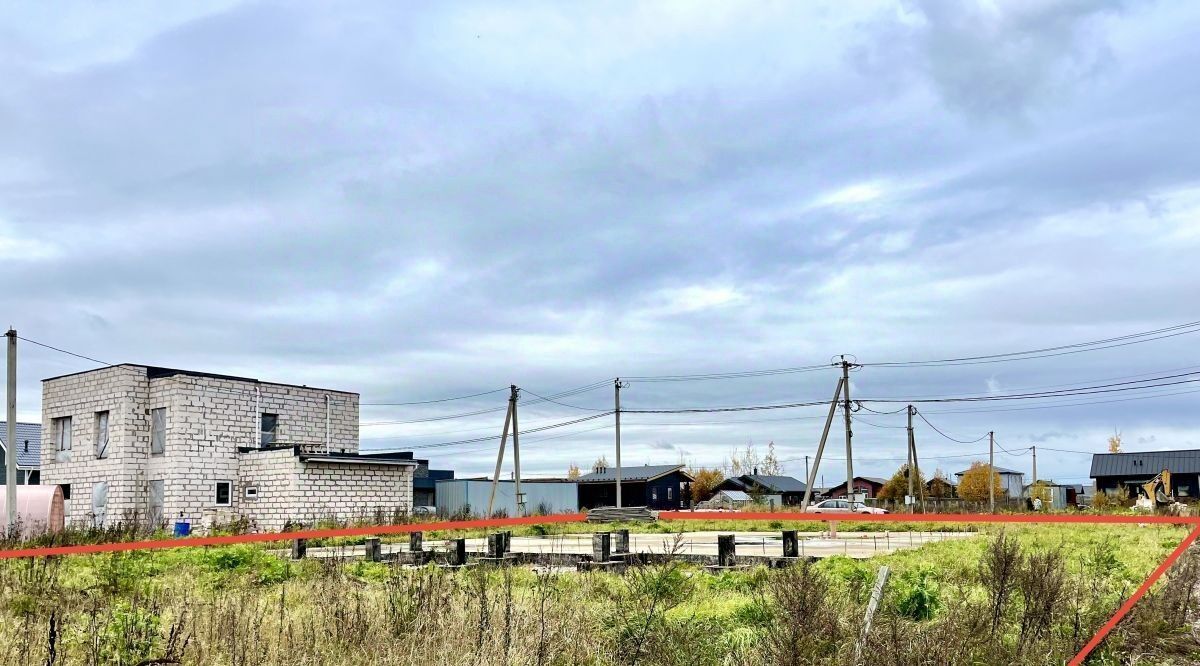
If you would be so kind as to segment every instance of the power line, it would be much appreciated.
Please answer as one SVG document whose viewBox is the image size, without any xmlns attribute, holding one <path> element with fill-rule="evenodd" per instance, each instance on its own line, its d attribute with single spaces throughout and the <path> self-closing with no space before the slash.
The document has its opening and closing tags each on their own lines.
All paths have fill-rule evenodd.
<svg viewBox="0 0 1200 666">
<path fill-rule="evenodd" d="M 419 401 L 399 402 L 360 403 L 361 406 L 406 406 L 430 404 L 469 399 L 502 392 L 508 392 L 510 387 L 503 387 L 503 388 L 471 394 L 467 395 Z"/>
<path fill-rule="evenodd" d="M 373 449 L 373 451 L 402 450 L 420 450 L 442 448 L 466 444 L 470 444 L 496 440 L 495 436 L 480 437 L 460 440 L 427 444 L 420 444 L 404 447 L 400 449 Z M 564 422 L 557 423 L 521 431 L 521 434 L 535 433 L 581 423 L 610 415 L 612 411 L 588 416 Z"/>
<path fill-rule="evenodd" d="M 549 402 L 566 407 L 580 410 L 597 412 L 606 411 L 611 411 L 606 409 L 586 407 L 565 403 L 553 398 L 542 396 L 527 389 L 523 389 L 524 392 L 534 396 L 543 402 Z"/>
<path fill-rule="evenodd" d="M 891 403 L 912 402 L 921 403 L 979 402 L 1067 397 L 1079 395 L 1088 395 L 1133 390 L 1143 390 L 1192 383 L 1200 380 L 1197 376 L 1200 372 L 1195 371 L 1140 380 L 1087 386 L 1072 389 L 996 395 L 983 395 L 963 397 L 925 398 L 910 399 L 902 398 L 863 398 L 858 402 Z M 1161 381 L 1171 379 L 1178 379 L 1183 377 L 1192 377 L 1179 381 Z M 1131 386 L 1135 384 L 1144 384 L 1140 386 Z M 1160 382 L 1152 384 L 1148 382 Z"/>
<path fill-rule="evenodd" d="M 970 444 L 979 442 L 988 437 L 990 433 L 987 433 L 973 440 L 962 440 L 949 435 L 940 429 L 931 422 L 918 410 L 914 410 L 917 415 L 931 428 L 945 439 L 958 443 L 965 444 Z"/>
<path fill-rule="evenodd" d="M 622 413 L 647 414 L 671 414 L 694 413 L 708 413 L 753 411 L 796 408 L 800 407 L 823 406 L 828 406 L 829 400 L 819 401 L 766 405 L 741 406 L 733 407 L 691 408 L 667 409 L 622 409 Z"/>
<path fill-rule="evenodd" d="M 1194 321 L 1169 327 L 1104 339 L 1030 350 L 986 355 L 918 361 L 902 361 L 865 363 L 861 365 L 875 367 L 898 367 L 964 365 L 1013 361 L 1064 355 L 1131 345 L 1193 333 L 1200 332 L 1200 321 Z"/>
<path fill-rule="evenodd" d="M 623 380 L 638 382 L 668 382 L 717 380 L 769 376 L 787 374 L 803 373 L 836 367 L 836 364 L 821 364 L 807 366 L 721 373 L 716 373 L 681 375 L 637 376 L 622 376 Z"/>
<path fill-rule="evenodd" d="M 112 364 L 78 353 L 73 352 L 30 339 L 22 337 L 18 335 L 18 339 L 35 345 L 75 357 L 93 362 L 103 366 L 111 366 Z"/>
</svg>

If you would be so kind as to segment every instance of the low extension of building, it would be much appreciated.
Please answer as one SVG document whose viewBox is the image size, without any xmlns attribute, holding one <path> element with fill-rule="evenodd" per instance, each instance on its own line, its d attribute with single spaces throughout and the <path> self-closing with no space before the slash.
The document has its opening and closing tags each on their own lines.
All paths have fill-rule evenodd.
<svg viewBox="0 0 1200 666">
<path fill-rule="evenodd" d="M 290 524 L 312 524 L 324 520 L 386 519 L 412 511 L 414 470 L 419 465 L 410 455 L 359 455 L 359 397 L 357 393 L 262 381 L 255 379 L 132 364 L 123 364 L 43 380 L 43 440 L 40 482 L 63 487 L 68 524 L 102 525 L 137 519 L 158 526 L 176 519 L 203 526 L 247 519 L 258 530 L 278 530 Z"/>
</svg>

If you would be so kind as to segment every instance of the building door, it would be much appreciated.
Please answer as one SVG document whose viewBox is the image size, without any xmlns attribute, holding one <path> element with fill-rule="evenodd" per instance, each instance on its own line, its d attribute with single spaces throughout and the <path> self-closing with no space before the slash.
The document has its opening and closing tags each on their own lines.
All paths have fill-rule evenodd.
<svg viewBox="0 0 1200 666">
<path fill-rule="evenodd" d="M 153 480 L 149 482 L 147 519 L 148 523 L 151 528 L 158 528 L 163 524 L 164 516 L 164 480 Z"/>
</svg>

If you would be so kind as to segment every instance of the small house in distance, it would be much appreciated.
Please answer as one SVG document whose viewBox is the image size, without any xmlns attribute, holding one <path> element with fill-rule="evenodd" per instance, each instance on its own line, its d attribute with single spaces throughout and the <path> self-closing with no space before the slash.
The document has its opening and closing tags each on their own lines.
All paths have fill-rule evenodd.
<svg viewBox="0 0 1200 666">
<path fill-rule="evenodd" d="M 646 465 L 639 467 L 621 467 L 622 506 L 645 506 L 652 509 L 673 510 L 686 507 L 693 477 L 678 465 Z M 616 468 L 600 468 L 575 480 L 579 486 L 579 507 L 585 509 L 616 505 Z"/>
<path fill-rule="evenodd" d="M 863 493 L 868 498 L 873 498 L 877 496 L 879 492 L 886 483 L 886 479 L 876 477 L 854 476 L 853 492 L 858 493 Z M 845 482 L 832 487 L 824 493 L 824 496 L 830 498 L 843 498 L 847 496 L 846 489 L 846 483 Z"/>
<path fill-rule="evenodd" d="M 41 437 L 42 427 L 40 423 L 28 423 L 16 422 L 15 427 L 15 434 L 16 446 L 12 448 L 16 450 L 17 470 L 17 485 L 36 485 L 40 484 L 41 452 Z M 7 422 L 0 421 L 0 469 L 4 468 L 10 448 L 5 440 L 7 436 Z"/>
<path fill-rule="evenodd" d="M 1165 469 L 1171 473 L 1171 494 L 1176 499 L 1193 498 L 1200 494 L 1200 450 L 1159 451 L 1131 453 L 1093 454 L 1090 475 L 1095 480 L 1095 492 L 1113 495 L 1123 486 L 1129 496 L 1137 497 L 1137 487 L 1148 482 Z"/>
<path fill-rule="evenodd" d="M 774 475 L 759 475 L 756 470 L 754 474 L 750 474 L 727 478 L 717 486 L 717 490 L 742 491 L 761 502 L 767 502 L 773 500 L 778 505 L 798 505 L 802 503 L 805 490 L 805 483 L 790 476 Z"/>
<path fill-rule="evenodd" d="M 1000 476 L 1001 486 L 1005 494 L 1010 498 L 1020 498 L 1024 496 L 1024 476 L 1023 472 L 1005 468 L 994 466 L 994 471 Z M 960 482 L 962 477 L 968 470 L 964 470 L 955 473 L 955 476 Z"/>
</svg>

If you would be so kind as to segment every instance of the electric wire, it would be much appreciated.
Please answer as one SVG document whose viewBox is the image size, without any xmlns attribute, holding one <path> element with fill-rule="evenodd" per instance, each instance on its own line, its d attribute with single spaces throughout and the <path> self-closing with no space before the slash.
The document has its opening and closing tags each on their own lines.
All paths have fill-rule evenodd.
<svg viewBox="0 0 1200 666">
<path fill-rule="evenodd" d="M 986 355 L 918 361 L 902 361 L 863 363 L 864 366 L 885 368 L 890 367 L 939 366 L 1005 362 L 1064 355 L 1119 347 L 1200 332 L 1200 321 L 1194 321 L 1169 327 L 1104 339 L 1030 350 Z"/>
<path fill-rule="evenodd" d="M 58 352 L 75 357 L 93 362 L 103 366 L 111 366 L 112 364 L 81 354 L 70 351 L 44 343 L 23 337 L 18 335 L 17 339 Z"/>
</svg>

